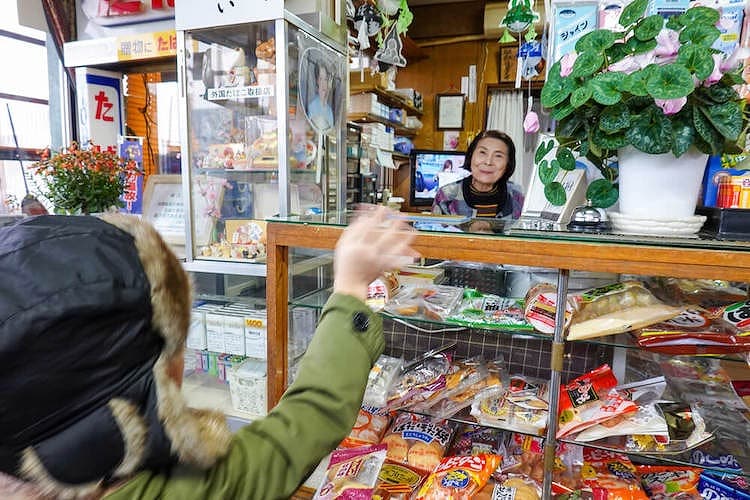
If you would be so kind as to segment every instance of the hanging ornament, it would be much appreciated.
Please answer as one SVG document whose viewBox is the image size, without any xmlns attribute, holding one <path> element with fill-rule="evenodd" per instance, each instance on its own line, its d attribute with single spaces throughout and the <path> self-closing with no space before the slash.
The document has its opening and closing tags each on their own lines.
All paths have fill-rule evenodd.
<svg viewBox="0 0 750 500">
<path fill-rule="evenodd" d="M 519 34 L 528 29 L 533 23 L 538 21 L 540 17 L 538 13 L 533 10 L 533 0 L 510 0 L 507 12 L 501 24 L 511 31 Z"/>
<path fill-rule="evenodd" d="M 353 0 L 346 0 L 346 18 L 353 21 L 356 14 L 356 8 L 355 8 Z"/>
<path fill-rule="evenodd" d="M 413 15 L 408 6 L 407 0 L 402 0 L 399 9 L 399 16 L 397 20 L 397 30 L 399 34 L 405 34 L 413 20 Z"/>
<path fill-rule="evenodd" d="M 403 43 L 395 25 L 388 32 L 374 57 L 377 60 L 383 63 L 390 64 L 402 67 L 406 66 L 406 60 L 401 53 L 403 49 Z"/>
<path fill-rule="evenodd" d="M 400 0 L 378 0 L 377 4 L 379 9 L 385 16 L 390 17 L 395 16 L 399 10 L 400 4 Z"/>
<path fill-rule="evenodd" d="M 511 43 L 516 41 L 516 37 L 515 39 L 510 33 L 508 29 L 504 29 L 502 37 L 499 39 L 499 43 Z"/>
<path fill-rule="evenodd" d="M 527 112 L 524 119 L 523 126 L 526 133 L 532 134 L 538 132 L 540 127 L 539 124 L 539 119 L 537 113 L 533 109 L 533 97 L 531 94 L 531 90 L 529 87 L 529 93 L 527 107 Z"/>
<path fill-rule="evenodd" d="M 354 25 L 357 32 L 357 38 L 361 50 L 367 50 L 370 46 L 369 37 L 374 36 L 379 33 L 382 26 L 382 22 L 381 17 L 374 5 L 368 2 L 364 2 L 358 9 L 354 17 Z"/>
</svg>

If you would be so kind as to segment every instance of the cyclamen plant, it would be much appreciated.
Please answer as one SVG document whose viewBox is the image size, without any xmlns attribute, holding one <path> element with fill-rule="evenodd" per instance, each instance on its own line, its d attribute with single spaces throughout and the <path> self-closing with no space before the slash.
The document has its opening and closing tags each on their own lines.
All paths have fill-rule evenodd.
<svg viewBox="0 0 750 500">
<path fill-rule="evenodd" d="M 554 180 L 560 169 L 571 170 L 575 168 L 575 152 L 591 161 L 604 176 L 588 185 L 587 197 L 595 206 L 606 208 L 617 202 L 616 170 L 610 166 L 610 160 L 620 148 L 631 146 L 650 154 L 673 153 L 677 158 L 693 147 L 707 154 L 740 152 L 744 147 L 749 119 L 745 100 L 740 97 L 734 86 L 742 84 L 742 60 L 745 50 L 739 49 L 725 61 L 722 52 L 711 47 L 720 34 L 716 26 L 720 16 L 718 10 L 699 5 L 666 20 L 658 14 L 645 16 L 648 0 L 635 0 L 623 9 L 619 21 L 622 30 L 599 29 L 585 35 L 576 43 L 575 51 L 564 56 L 551 67 L 541 95 L 542 106 L 551 109 L 551 117 L 557 120 L 555 138 L 559 144 L 554 160 L 543 159 L 554 148 L 554 141 L 540 142 L 535 158 L 548 201 L 556 205 L 563 205 L 567 197 L 563 186 Z"/>
<path fill-rule="evenodd" d="M 92 144 L 88 149 L 80 148 L 78 143 L 74 142 L 53 155 L 48 147 L 42 153 L 40 161 L 32 165 L 32 169 L 42 182 L 36 182 L 38 193 L 47 199 L 54 205 L 56 213 L 85 214 L 103 212 L 115 207 L 125 206 L 120 198 L 124 191 L 126 177 L 130 175 L 142 175 L 135 161 L 122 159 L 112 147 L 103 148 Z"/>
</svg>

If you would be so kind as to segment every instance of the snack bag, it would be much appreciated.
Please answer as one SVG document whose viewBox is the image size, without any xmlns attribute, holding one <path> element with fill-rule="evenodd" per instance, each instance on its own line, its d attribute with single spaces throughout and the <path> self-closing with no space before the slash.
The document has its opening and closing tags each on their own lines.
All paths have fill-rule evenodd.
<svg viewBox="0 0 750 500">
<path fill-rule="evenodd" d="M 559 423 L 557 437 L 559 438 L 584 429 L 610 417 L 637 409 L 633 403 L 626 404 L 623 398 L 616 393 L 612 394 L 609 391 L 617 385 L 617 381 L 610 367 L 605 364 L 569 382 L 560 388 Z M 611 398 L 611 407 L 605 407 L 604 403 L 607 398 Z"/>
<path fill-rule="evenodd" d="M 388 445 L 387 455 L 389 459 L 398 463 L 404 463 L 425 471 L 430 472 L 439 464 L 453 435 L 454 429 L 452 424 L 444 420 L 433 419 L 429 417 L 408 413 L 401 413 L 394 420 L 390 428 L 381 442 Z"/>
<path fill-rule="evenodd" d="M 590 448 L 584 448 L 583 453 L 584 462 L 581 471 L 581 475 L 584 486 L 591 488 L 595 498 L 626 500 L 649 500 L 647 496 L 641 487 L 635 468 L 626 455 L 610 451 Z"/>
<path fill-rule="evenodd" d="M 461 299 L 463 292 L 462 288 L 444 285 L 426 285 L 420 286 L 406 285 L 386 304 L 385 309 L 388 313 L 400 316 L 405 316 L 434 321 L 444 321 L 453 311 Z"/>
<path fill-rule="evenodd" d="M 382 311 L 387 303 L 396 293 L 399 287 L 398 275 L 394 272 L 387 271 L 368 285 L 367 296 L 365 302 L 372 310 L 377 312 Z"/>
<path fill-rule="evenodd" d="M 627 281 L 588 290 L 580 294 L 570 295 L 569 300 L 573 302 L 574 311 L 567 337 L 568 340 L 579 340 L 626 332 L 630 330 L 642 327 L 672 318 L 681 312 L 680 308 L 666 305 L 657 299 L 639 282 Z"/>
<path fill-rule="evenodd" d="M 389 392 L 398 378 L 403 363 L 403 359 L 385 355 L 381 355 L 376 361 L 369 373 L 368 380 L 363 399 L 363 404 L 378 407 L 382 407 L 386 406 Z"/>
<path fill-rule="evenodd" d="M 483 453 L 493 454 L 501 456 L 505 455 L 505 448 L 503 442 L 504 432 L 499 429 L 470 424 L 465 424 L 457 434 L 448 454 L 449 456 L 459 455 L 468 456 Z"/>
<path fill-rule="evenodd" d="M 437 392 L 446 387 L 446 377 L 451 369 L 451 355 L 446 353 L 440 353 L 421 362 L 413 368 L 401 374 L 389 393 L 387 405 L 389 409 L 394 410 L 418 404 L 430 398 Z"/>
<path fill-rule="evenodd" d="M 482 425 L 488 425 L 505 429 L 541 435 L 547 424 L 548 413 L 547 392 L 547 385 L 545 381 L 513 375 L 510 380 L 509 388 L 491 387 L 481 391 L 475 396 L 471 409 L 471 413 Z"/>
<path fill-rule="evenodd" d="M 385 459 L 386 453 L 386 445 L 375 445 L 348 449 L 335 450 L 331 455 L 330 460 L 325 476 L 313 498 L 317 500 L 330 500 L 334 499 L 351 500 L 358 500 L 371 497 L 376 483 L 379 471 Z"/>
<path fill-rule="evenodd" d="M 747 479 L 741 476 L 726 474 L 716 474 L 703 471 L 700 476 L 698 487 L 699 491 L 703 499 L 715 499 L 750 500 L 750 485 L 748 485 Z"/>
<path fill-rule="evenodd" d="M 347 448 L 351 448 L 379 443 L 388 426 L 390 419 L 390 415 L 386 409 L 364 405 L 360 409 L 357 419 L 349 435 L 341 442 L 340 447 Z"/>
<path fill-rule="evenodd" d="M 527 293 L 525 298 L 524 315 L 526 321 L 532 325 L 534 329 L 542 333 L 550 334 L 554 333 L 556 313 L 557 309 L 557 288 L 553 285 L 549 283 L 541 283 L 530 288 Z M 573 311 L 572 305 L 566 300 L 564 327 L 569 326 Z"/>
<path fill-rule="evenodd" d="M 697 488 L 701 472 L 701 468 L 678 466 L 658 466 L 639 465 L 635 468 L 640 477 L 643 488 L 651 500 L 665 500 L 669 499 L 690 500 L 698 500 L 702 498 Z"/>
<path fill-rule="evenodd" d="M 481 454 L 473 456 L 454 456 L 444 458 L 430 475 L 417 493 L 415 500 L 434 500 L 450 498 L 456 500 L 467 500 L 483 488 L 492 473 L 500 462 L 500 456 L 489 454 Z"/>
<path fill-rule="evenodd" d="M 678 306 L 688 304 L 705 308 L 722 307 L 732 303 L 745 300 L 747 293 L 739 288 L 732 286 L 729 282 L 721 280 L 697 279 L 688 279 L 665 277 L 655 277 L 648 280 L 649 287 L 658 298 L 669 304 Z"/>
<path fill-rule="evenodd" d="M 428 475 L 428 473 L 420 469 L 401 463 L 396 462 L 386 459 L 378 475 L 378 481 L 375 491 L 373 495 L 373 499 L 383 500 L 387 499 L 392 500 L 407 500 L 411 498 Z"/>
<path fill-rule="evenodd" d="M 544 472 L 543 461 L 543 438 L 516 433 L 511 433 L 506 444 L 506 453 L 502 465 L 495 474 L 495 478 L 501 482 L 512 477 L 521 477 L 538 485 L 542 484 Z"/>
<path fill-rule="evenodd" d="M 743 321 L 742 314 L 733 314 L 734 310 L 739 310 L 745 302 L 711 311 L 696 306 L 684 309 L 677 317 L 645 327 L 633 332 L 637 339 L 638 344 L 641 348 L 665 354 L 689 355 L 702 354 L 723 354 L 750 350 L 750 335 L 743 335 L 743 331 L 738 327 Z M 734 322 L 726 321 L 731 317 Z"/>
<path fill-rule="evenodd" d="M 521 330 L 533 330 L 532 326 L 525 320 L 522 305 L 518 299 L 506 298 L 490 294 L 485 294 L 474 289 L 465 289 L 463 298 L 456 311 L 447 318 L 448 322 L 486 329 Z"/>
</svg>

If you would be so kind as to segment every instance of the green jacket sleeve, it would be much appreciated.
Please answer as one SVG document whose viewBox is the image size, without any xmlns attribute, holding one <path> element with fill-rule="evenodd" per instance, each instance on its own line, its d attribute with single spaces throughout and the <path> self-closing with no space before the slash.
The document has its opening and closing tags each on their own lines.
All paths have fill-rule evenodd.
<svg viewBox="0 0 750 500">
<path fill-rule="evenodd" d="M 143 472 L 107 496 L 107 500 L 160 498 L 169 499 L 259 499 L 288 498 L 324 456 L 344 438 L 355 422 L 371 367 L 384 348 L 381 318 L 355 297 L 335 294 L 330 298 L 323 311 L 315 334 L 301 362 L 297 379 L 288 389 L 277 406 L 265 417 L 257 420 L 237 432 L 228 456 L 209 471 L 201 471 L 178 468 L 170 475 Z M 363 333 L 355 327 L 353 317 L 358 311 L 367 315 L 369 325 Z"/>
</svg>

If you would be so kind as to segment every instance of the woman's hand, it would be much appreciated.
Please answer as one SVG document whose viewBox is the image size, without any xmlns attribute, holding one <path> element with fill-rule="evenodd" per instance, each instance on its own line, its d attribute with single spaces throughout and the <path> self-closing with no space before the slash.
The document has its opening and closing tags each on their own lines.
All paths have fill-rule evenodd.
<svg viewBox="0 0 750 500">
<path fill-rule="evenodd" d="M 385 271 L 397 268 L 408 263 L 418 255 L 410 246 L 416 232 L 403 221 L 393 216 L 397 213 L 381 206 L 373 210 L 362 212 L 352 224 L 347 227 L 337 242 L 334 255 L 334 292 L 352 295 L 362 300 L 366 298 L 368 285 Z"/>
</svg>

